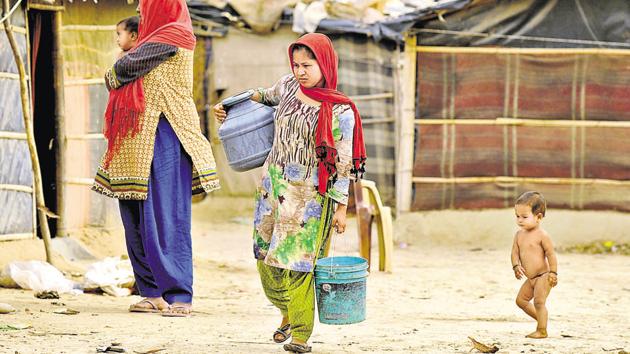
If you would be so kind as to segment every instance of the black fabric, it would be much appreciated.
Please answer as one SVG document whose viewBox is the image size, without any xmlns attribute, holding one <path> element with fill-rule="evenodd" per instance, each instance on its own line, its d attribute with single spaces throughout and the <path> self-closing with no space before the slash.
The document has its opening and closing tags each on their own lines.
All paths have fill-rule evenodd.
<svg viewBox="0 0 630 354">
<path fill-rule="evenodd" d="M 114 69 L 116 73 L 116 77 L 121 86 L 131 82 L 145 75 L 153 69 L 177 53 L 178 48 L 172 45 L 159 43 L 145 43 L 140 46 L 117 61 L 114 65 Z"/>
<path fill-rule="evenodd" d="M 419 45 L 434 46 L 495 46 L 549 48 L 579 48 L 584 47 L 627 48 L 611 42 L 630 44 L 630 0 L 520 0 L 519 1 L 499 2 L 470 8 L 445 17 L 446 21 L 433 20 L 417 22 L 415 27 L 420 30 L 418 41 Z M 454 31 L 465 31 L 509 35 L 552 38 L 557 41 L 505 38 L 493 36 L 483 37 L 462 34 L 446 34 L 422 33 L 422 29 L 434 29 Z M 571 40 L 606 42 L 612 43 L 571 43 Z"/>
</svg>

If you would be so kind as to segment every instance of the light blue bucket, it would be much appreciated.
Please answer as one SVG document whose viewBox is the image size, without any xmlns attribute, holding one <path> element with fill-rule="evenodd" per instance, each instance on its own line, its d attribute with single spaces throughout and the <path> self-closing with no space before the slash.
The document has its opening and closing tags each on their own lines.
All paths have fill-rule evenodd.
<svg viewBox="0 0 630 354">
<path fill-rule="evenodd" d="M 342 256 L 340 257 L 329 257 L 318 260 L 315 269 L 315 283 L 317 304 L 320 322 L 324 324 L 333 324 L 337 325 L 358 323 L 365 320 L 366 315 L 366 283 L 368 264 L 367 260 L 359 257 Z"/>
</svg>

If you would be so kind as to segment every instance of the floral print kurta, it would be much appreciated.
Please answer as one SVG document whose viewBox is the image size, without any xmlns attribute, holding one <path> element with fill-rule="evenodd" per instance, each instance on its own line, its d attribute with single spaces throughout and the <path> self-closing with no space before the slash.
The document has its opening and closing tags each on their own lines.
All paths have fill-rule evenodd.
<svg viewBox="0 0 630 354">
<path fill-rule="evenodd" d="M 347 204 L 350 172 L 352 161 L 352 142 L 354 123 L 354 114 L 348 105 L 334 105 L 333 110 L 333 134 L 339 157 L 337 164 L 337 179 L 328 189 L 326 196 L 321 196 L 317 190 L 318 181 L 317 174 L 318 163 L 315 152 L 315 132 L 320 107 L 308 105 L 297 98 L 295 94 L 299 88 L 299 84 L 291 74 L 279 80 L 272 88 L 257 90 L 261 95 L 264 104 L 277 106 L 274 120 L 275 126 L 275 134 L 272 148 L 263 167 L 263 174 L 256 193 L 254 224 L 254 253 L 256 258 L 262 260 L 268 265 L 303 272 L 312 272 L 314 262 L 318 255 L 322 240 L 318 240 L 318 234 L 323 222 L 330 222 L 330 217 L 321 219 L 325 198 L 331 198 L 335 203 Z"/>
</svg>

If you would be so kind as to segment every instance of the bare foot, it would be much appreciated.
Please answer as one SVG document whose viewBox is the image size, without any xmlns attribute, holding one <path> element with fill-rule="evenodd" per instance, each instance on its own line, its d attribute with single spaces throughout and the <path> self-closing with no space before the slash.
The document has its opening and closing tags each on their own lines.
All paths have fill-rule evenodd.
<svg viewBox="0 0 630 354">
<path fill-rule="evenodd" d="M 147 297 L 137 303 L 133 304 L 129 307 L 129 312 L 148 312 L 153 313 L 162 311 L 168 308 L 169 305 L 163 298 L 159 297 L 157 298 Z"/>
<path fill-rule="evenodd" d="M 529 334 L 525 337 L 537 339 L 547 338 L 547 333 L 546 329 L 537 329 L 536 331 Z"/>
<path fill-rule="evenodd" d="M 162 316 L 167 317 L 190 317 L 192 310 L 192 304 L 188 303 L 175 302 L 170 305 L 167 309 L 162 312 Z"/>
</svg>

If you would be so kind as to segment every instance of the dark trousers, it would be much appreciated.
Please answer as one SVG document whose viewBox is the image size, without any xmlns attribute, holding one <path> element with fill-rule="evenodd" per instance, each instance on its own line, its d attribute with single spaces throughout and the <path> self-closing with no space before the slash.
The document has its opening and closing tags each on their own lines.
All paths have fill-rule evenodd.
<svg viewBox="0 0 630 354">
<path fill-rule="evenodd" d="M 158 124 L 155 141 L 155 147 L 148 187 L 148 197 L 145 201 L 129 200 L 120 200 L 119 205 L 125 232 L 128 254 L 133 267 L 137 287 L 142 297 L 162 297 L 169 303 L 177 302 L 192 303 L 193 276 L 191 231 L 192 163 L 190 158 L 184 150 L 174 131 L 166 119 L 162 116 Z"/>
</svg>

